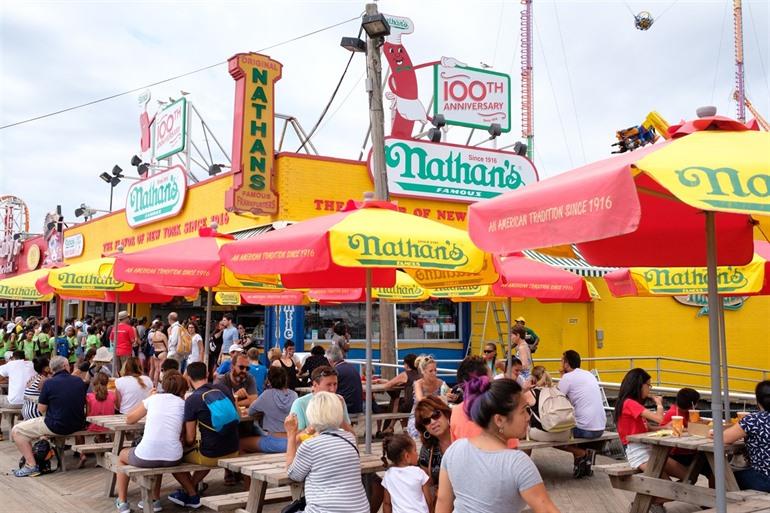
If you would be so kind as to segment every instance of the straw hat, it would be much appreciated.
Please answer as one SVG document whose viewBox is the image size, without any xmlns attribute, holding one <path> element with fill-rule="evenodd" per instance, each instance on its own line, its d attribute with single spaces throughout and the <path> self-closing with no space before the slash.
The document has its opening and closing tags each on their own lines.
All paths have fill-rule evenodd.
<svg viewBox="0 0 770 513">
<path fill-rule="evenodd" d="M 113 359 L 112 354 L 107 347 L 99 347 L 97 350 L 93 360 L 94 363 L 111 363 Z"/>
<path fill-rule="evenodd" d="M 123 320 L 129 317 L 129 315 L 127 311 L 120 311 L 118 315 L 118 317 L 119 321 Z"/>
<path fill-rule="evenodd" d="M 524 317 L 522 316 L 520 316 L 514 320 L 516 320 L 516 322 L 523 322 L 525 323 L 526 321 Z"/>
</svg>

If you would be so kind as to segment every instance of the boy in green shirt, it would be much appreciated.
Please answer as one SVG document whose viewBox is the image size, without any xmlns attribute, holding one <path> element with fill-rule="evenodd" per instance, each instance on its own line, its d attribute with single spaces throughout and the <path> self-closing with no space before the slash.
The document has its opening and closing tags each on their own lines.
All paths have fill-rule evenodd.
<svg viewBox="0 0 770 513">
<path fill-rule="evenodd" d="M 96 329 L 94 325 L 90 325 L 87 330 L 87 334 L 85 346 L 85 352 L 92 348 L 96 350 L 97 349 L 102 346 L 101 342 L 99 338 L 96 334 Z"/>
<path fill-rule="evenodd" d="M 72 326 L 68 326 L 65 331 L 65 335 L 67 339 L 68 343 L 69 351 L 69 355 L 68 359 L 71 364 L 77 363 L 77 357 L 76 352 L 78 345 L 75 328 Z"/>
<path fill-rule="evenodd" d="M 38 351 L 41 353 L 49 353 L 49 358 L 51 351 L 51 337 L 49 336 L 50 324 L 45 323 L 41 326 L 41 330 L 34 338 L 38 347 Z"/>
<path fill-rule="evenodd" d="M 39 347 L 34 339 L 34 330 L 31 328 L 27 328 L 23 334 L 22 349 L 25 354 L 25 358 L 27 361 L 31 361 L 38 355 L 39 351 Z"/>
</svg>

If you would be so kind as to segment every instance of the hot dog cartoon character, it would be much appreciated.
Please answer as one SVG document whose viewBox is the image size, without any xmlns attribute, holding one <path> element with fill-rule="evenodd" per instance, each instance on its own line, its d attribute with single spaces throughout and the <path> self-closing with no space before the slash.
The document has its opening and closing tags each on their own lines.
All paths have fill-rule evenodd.
<svg viewBox="0 0 770 513">
<path fill-rule="evenodd" d="M 429 123 L 431 119 L 427 116 L 425 108 L 419 99 L 417 79 L 415 71 L 421 68 L 432 66 L 440 62 L 444 66 L 464 65 L 455 59 L 442 57 L 441 61 L 435 61 L 414 65 L 408 53 L 401 40 L 403 35 L 414 33 L 414 24 L 410 18 L 384 14 L 391 28 L 391 34 L 386 37 L 383 47 L 383 53 L 390 67 L 390 74 L 387 87 L 391 90 L 384 95 L 391 101 L 391 111 L 392 123 L 391 136 L 399 138 L 411 138 L 415 122 Z"/>
</svg>

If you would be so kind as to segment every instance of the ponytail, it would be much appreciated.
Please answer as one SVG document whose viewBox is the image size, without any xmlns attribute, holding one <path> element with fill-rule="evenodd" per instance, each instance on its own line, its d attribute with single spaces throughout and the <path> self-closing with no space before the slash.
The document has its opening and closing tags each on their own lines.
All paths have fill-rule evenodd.
<svg viewBox="0 0 770 513">
<path fill-rule="evenodd" d="M 487 429 L 494 415 L 506 416 L 516 409 L 523 389 L 516 381 L 506 378 L 492 381 L 486 376 L 472 378 L 464 383 L 464 399 L 463 407 L 466 415 L 482 428 Z"/>
</svg>

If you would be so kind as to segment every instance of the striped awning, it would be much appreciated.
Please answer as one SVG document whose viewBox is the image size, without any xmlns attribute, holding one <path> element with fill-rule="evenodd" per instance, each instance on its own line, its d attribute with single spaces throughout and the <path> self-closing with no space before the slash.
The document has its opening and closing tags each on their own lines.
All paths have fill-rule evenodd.
<svg viewBox="0 0 770 513">
<path fill-rule="evenodd" d="M 272 223 L 268 225 L 260 226 L 234 232 L 230 233 L 236 240 L 242 240 L 251 238 L 268 232 L 274 230 Z"/>
<path fill-rule="evenodd" d="M 573 245 L 573 251 L 578 258 L 555 257 L 531 250 L 522 251 L 526 256 L 540 262 L 569 271 L 584 277 L 601 277 L 617 268 L 610 267 L 599 267 L 593 266 L 584 260 L 582 256 L 577 249 Z"/>
</svg>

